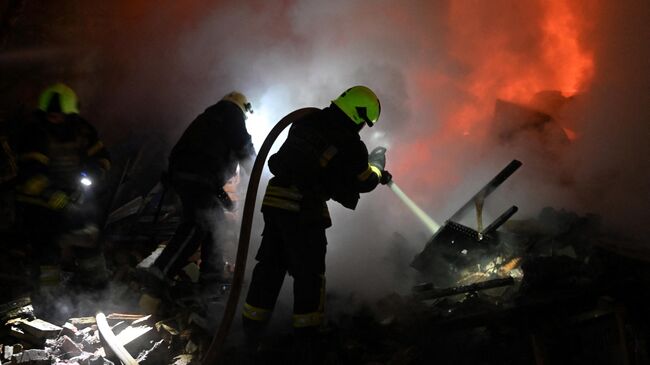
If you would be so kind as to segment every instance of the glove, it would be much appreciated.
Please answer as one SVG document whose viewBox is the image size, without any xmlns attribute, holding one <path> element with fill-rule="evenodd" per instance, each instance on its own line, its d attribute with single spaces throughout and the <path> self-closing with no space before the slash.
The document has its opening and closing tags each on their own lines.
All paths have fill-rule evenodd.
<svg viewBox="0 0 650 365">
<path fill-rule="evenodd" d="M 376 148 L 372 150 L 368 157 L 368 163 L 378 168 L 383 171 L 385 167 L 386 163 L 386 159 L 385 155 L 386 151 L 386 148 L 382 147 L 376 147 Z"/>
<path fill-rule="evenodd" d="M 61 191 L 56 191 L 50 195 L 47 201 L 47 205 L 49 209 L 55 210 L 59 210 L 63 209 L 69 204 L 70 198 L 65 192 Z"/>
<path fill-rule="evenodd" d="M 380 179 L 380 184 L 385 185 L 391 182 L 392 180 L 392 173 L 391 175 L 388 171 L 384 170 L 383 172 L 382 170 L 382 175 Z"/>
</svg>

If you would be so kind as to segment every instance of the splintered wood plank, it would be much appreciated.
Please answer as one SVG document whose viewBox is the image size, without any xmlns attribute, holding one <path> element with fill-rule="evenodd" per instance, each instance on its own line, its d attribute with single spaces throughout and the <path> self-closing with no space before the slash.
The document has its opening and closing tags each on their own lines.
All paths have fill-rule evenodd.
<svg viewBox="0 0 650 365">
<path fill-rule="evenodd" d="M 110 321 L 135 321 L 143 318 L 144 317 L 149 317 L 142 314 L 134 314 L 116 313 L 112 313 L 108 315 L 107 314 L 106 319 Z"/>
<path fill-rule="evenodd" d="M 95 317 L 81 317 L 77 318 L 70 318 L 69 321 L 70 323 L 80 330 L 84 328 L 89 327 L 96 324 L 96 320 Z"/>
</svg>

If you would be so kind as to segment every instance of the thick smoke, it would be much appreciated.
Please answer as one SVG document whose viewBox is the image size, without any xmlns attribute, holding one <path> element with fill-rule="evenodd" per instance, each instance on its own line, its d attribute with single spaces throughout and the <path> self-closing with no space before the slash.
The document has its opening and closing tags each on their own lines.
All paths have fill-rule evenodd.
<svg viewBox="0 0 650 365">
<path fill-rule="evenodd" d="M 314 1 L 272 1 L 201 1 L 169 3 L 123 1 L 100 4 L 88 2 L 72 7 L 80 25 L 71 29 L 75 52 L 84 53 L 83 62 L 92 64 L 82 83 L 87 113 L 108 140 L 116 143 L 130 134 L 160 138 L 170 146 L 194 117 L 233 88 L 248 94 L 258 112 L 254 138 L 258 145 L 273 123 L 296 107 L 325 105 L 349 86 L 362 83 L 374 89 L 382 100 L 382 118 L 375 128 L 361 132 L 370 149 L 380 144 L 389 147 L 387 166 L 403 189 L 440 223 L 513 158 L 521 160 L 525 166 L 499 189 L 486 209 L 491 217 L 515 203 L 521 208 L 520 217 L 535 215 L 544 205 L 602 214 L 608 228 L 639 236 L 649 233 L 645 223 L 649 207 L 648 123 L 650 10 L 647 1 L 606 2 L 602 1 L 374 1 Z M 422 247 L 430 235 L 384 186 L 364 196 L 356 212 L 333 207 L 334 227 L 329 230 L 328 277 L 330 286 L 373 296 L 402 288 L 408 257 Z M 525 105 L 554 118 L 542 131 L 527 130 L 506 141 L 497 137 L 505 131 L 494 114 L 497 100 Z M 561 101 L 550 106 L 534 96 L 543 91 L 555 91 Z"/>
</svg>

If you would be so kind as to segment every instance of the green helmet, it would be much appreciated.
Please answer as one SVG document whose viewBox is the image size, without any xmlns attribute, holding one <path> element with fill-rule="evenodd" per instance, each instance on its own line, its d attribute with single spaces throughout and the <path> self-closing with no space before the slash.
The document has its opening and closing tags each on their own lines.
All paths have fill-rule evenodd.
<svg viewBox="0 0 650 365">
<path fill-rule="evenodd" d="M 375 93 L 370 89 L 364 86 L 355 86 L 348 89 L 344 92 L 336 99 L 331 101 L 336 105 L 357 125 L 363 125 L 364 122 L 371 128 L 377 121 L 379 117 L 381 109 L 380 102 Z"/>
<path fill-rule="evenodd" d="M 74 91 L 69 87 L 62 83 L 57 83 L 45 89 L 41 94 L 39 98 L 39 109 L 45 112 L 59 112 L 65 114 L 79 114 L 77 97 Z"/>
</svg>

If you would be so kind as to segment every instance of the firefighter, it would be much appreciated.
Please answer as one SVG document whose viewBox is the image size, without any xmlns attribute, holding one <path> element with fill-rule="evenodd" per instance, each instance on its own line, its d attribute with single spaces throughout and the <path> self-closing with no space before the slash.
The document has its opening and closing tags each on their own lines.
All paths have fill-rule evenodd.
<svg viewBox="0 0 650 365">
<path fill-rule="evenodd" d="M 16 197 L 21 213 L 21 227 L 32 249 L 32 274 L 35 286 L 33 302 L 36 310 L 49 311 L 51 304 L 47 295 L 60 288 L 65 272 L 72 272 L 76 283 L 100 287 L 108 282 L 106 264 L 97 240 L 97 216 L 92 191 L 101 183 L 110 167 L 109 155 L 94 127 L 80 116 L 75 92 L 69 86 L 59 83 L 46 88 L 39 97 L 38 109 L 31 113 L 21 125 L 17 144 L 18 176 Z"/>
<path fill-rule="evenodd" d="M 227 181 L 237 173 L 238 163 L 249 173 L 256 155 L 250 135 L 246 128 L 247 113 L 252 113 L 252 107 L 244 94 L 234 91 L 224 96 L 220 101 L 208 108 L 191 123 L 173 148 L 169 158 L 167 181 L 179 196 L 182 204 L 182 214 L 181 223 L 160 255 L 145 274 L 158 282 L 158 288 L 153 288 L 153 294 L 160 295 L 161 285 L 172 280 L 188 262 L 188 258 L 200 247 L 201 256 L 199 282 L 200 294 L 203 298 L 217 295 L 225 282 L 223 253 L 217 238 L 222 228 L 225 210 L 232 210 L 234 205 L 223 188 Z"/>
<path fill-rule="evenodd" d="M 277 153 L 270 157 L 268 165 L 273 176 L 268 184 L 263 201 L 262 208 L 265 224 L 261 243 L 243 311 L 243 324 L 248 339 L 254 347 L 269 320 L 286 273 L 294 278 L 293 326 L 299 340 L 315 336 L 324 319 L 326 232 L 331 223 L 326 202 L 331 199 L 354 211 L 360 197 L 359 193 L 371 192 L 379 183 L 386 184 L 391 180 L 391 175 L 385 169 L 385 149 L 379 148 L 368 156 L 368 150 L 358 134 L 364 125 L 371 127 L 377 122 L 380 114 L 380 102 L 373 91 L 363 86 L 354 86 L 343 93 L 324 109 L 319 109 L 293 122 L 286 140 Z"/>
</svg>

